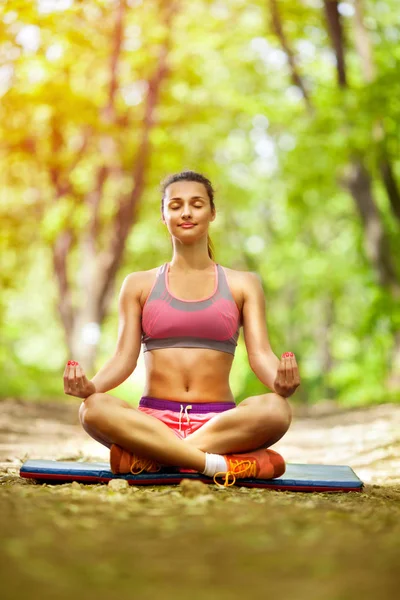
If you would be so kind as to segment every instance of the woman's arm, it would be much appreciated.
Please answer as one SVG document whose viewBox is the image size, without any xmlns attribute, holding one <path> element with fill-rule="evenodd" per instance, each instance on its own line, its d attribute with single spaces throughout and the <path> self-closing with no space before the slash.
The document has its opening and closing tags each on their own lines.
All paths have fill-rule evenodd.
<svg viewBox="0 0 400 600">
<path fill-rule="evenodd" d="M 300 384 L 300 379 L 297 364 L 293 353 L 284 353 L 280 361 L 272 350 L 269 339 L 266 322 L 266 304 L 261 279 L 257 274 L 246 271 L 243 291 L 244 295 L 243 314 L 243 326 L 244 336 L 250 367 L 260 381 L 274 392 L 286 397 L 292 395 Z"/>
<path fill-rule="evenodd" d="M 244 339 L 248 355 L 249 365 L 260 381 L 274 392 L 274 383 L 277 373 L 279 365 L 279 360 L 274 353 L 271 347 L 268 334 L 266 322 L 266 306 L 264 293 L 260 277 L 256 273 L 250 272 L 243 273 L 244 279 L 243 293 L 244 297 L 243 312 L 243 327 Z"/>
<path fill-rule="evenodd" d="M 131 274 L 126 277 L 122 285 L 119 297 L 119 322 L 118 339 L 115 351 L 113 355 L 101 368 L 91 380 L 95 387 L 97 392 L 106 392 L 118 386 L 130 376 L 136 367 L 141 345 L 141 307 L 140 302 L 141 284 L 141 272 Z"/>
</svg>

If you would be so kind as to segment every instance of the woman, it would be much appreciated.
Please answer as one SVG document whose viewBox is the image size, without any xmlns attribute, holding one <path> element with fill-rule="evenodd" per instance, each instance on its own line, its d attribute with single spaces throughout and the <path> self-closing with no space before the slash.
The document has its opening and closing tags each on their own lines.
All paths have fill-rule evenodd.
<svg viewBox="0 0 400 600">
<path fill-rule="evenodd" d="M 172 261 L 154 269 L 132 273 L 124 279 L 119 298 L 119 336 L 114 354 L 92 379 L 88 380 L 78 362 L 69 361 L 64 372 L 64 392 L 83 399 L 79 414 L 82 425 L 89 435 L 110 449 L 110 462 L 113 473 L 157 472 L 163 464 L 196 471 L 211 477 L 223 476 L 224 486 L 233 485 L 237 478 L 249 477 L 268 478 L 279 477 L 285 470 L 284 458 L 269 448 L 287 432 L 291 422 L 291 410 L 287 400 L 300 384 L 296 361 L 293 353 L 285 353 L 279 361 L 271 349 L 266 328 L 265 301 L 259 277 L 253 273 L 228 269 L 214 262 L 208 236 L 209 225 L 216 217 L 213 187 L 208 179 L 192 170 L 169 176 L 162 184 L 161 219 L 172 237 L 173 249 Z M 260 381 L 274 391 L 245 399 L 236 407 L 229 385 L 229 377 L 241 324 L 243 329 L 250 366 Z M 121 384 L 135 369 L 142 341 L 147 375 L 144 393 L 137 408 L 105 392 Z"/>
</svg>

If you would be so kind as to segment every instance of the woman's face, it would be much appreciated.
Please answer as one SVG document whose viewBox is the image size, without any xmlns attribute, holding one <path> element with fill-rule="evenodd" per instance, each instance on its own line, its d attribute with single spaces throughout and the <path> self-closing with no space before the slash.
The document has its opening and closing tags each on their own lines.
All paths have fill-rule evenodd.
<svg viewBox="0 0 400 600">
<path fill-rule="evenodd" d="M 211 211 L 210 201 L 205 186 L 200 182 L 182 181 L 170 184 L 166 189 L 163 204 L 163 221 L 166 225 L 171 235 L 180 238 L 184 236 L 190 239 L 193 238 L 197 239 L 207 233 L 208 229 L 209 223 L 215 219 L 216 213 Z M 195 227 L 187 228 L 180 227 L 184 223 L 193 223 Z"/>
</svg>

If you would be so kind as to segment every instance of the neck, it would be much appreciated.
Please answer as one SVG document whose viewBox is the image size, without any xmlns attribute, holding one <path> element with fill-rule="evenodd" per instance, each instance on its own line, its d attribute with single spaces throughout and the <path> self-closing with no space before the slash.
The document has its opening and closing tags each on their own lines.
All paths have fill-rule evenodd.
<svg viewBox="0 0 400 600">
<path fill-rule="evenodd" d="M 187 272 L 194 271 L 203 271 L 214 267 L 215 262 L 209 257 L 207 247 L 201 249 L 193 247 L 185 247 L 183 252 L 181 252 L 175 248 L 170 263 L 170 268 L 175 271 Z"/>
<path fill-rule="evenodd" d="M 175 271 L 189 272 L 194 271 L 203 271 L 215 266 L 215 262 L 209 257 L 206 259 L 197 258 L 194 260 L 186 260 L 182 257 L 174 255 L 170 263 L 169 264 L 171 269 Z"/>
</svg>

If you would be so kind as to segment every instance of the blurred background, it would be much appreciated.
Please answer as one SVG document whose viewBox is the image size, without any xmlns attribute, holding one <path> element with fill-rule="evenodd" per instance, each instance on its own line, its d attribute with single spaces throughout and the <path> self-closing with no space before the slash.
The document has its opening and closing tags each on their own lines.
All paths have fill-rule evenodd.
<svg viewBox="0 0 400 600">
<path fill-rule="evenodd" d="M 160 180 L 170 173 L 192 168 L 210 178 L 216 190 L 217 219 L 209 226 L 217 263 L 234 269 L 259 272 L 265 291 L 269 337 L 275 354 L 295 352 L 303 381 L 292 402 L 307 405 L 329 401 L 348 406 L 400 401 L 400 77 L 400 29 L 397 0 L 258 0 L 3 0 L 0 7 L 0 254 L 1 397 L 32 399 L 64 398 L 62 376 L 67 359 L 80 360 L 90 377 L 113 354 L 118 327 L 117 301 L 120 285 L 129 272 L 154 268 L 173 257 L 169 234 L 160 220 Z M 230 383 L 237 400 L 266 391 L 250 369 L 241 332 Z M 134 374 L 112 393 L 137 405 L 145 377 L 142 353 Z"/>
</svg>

